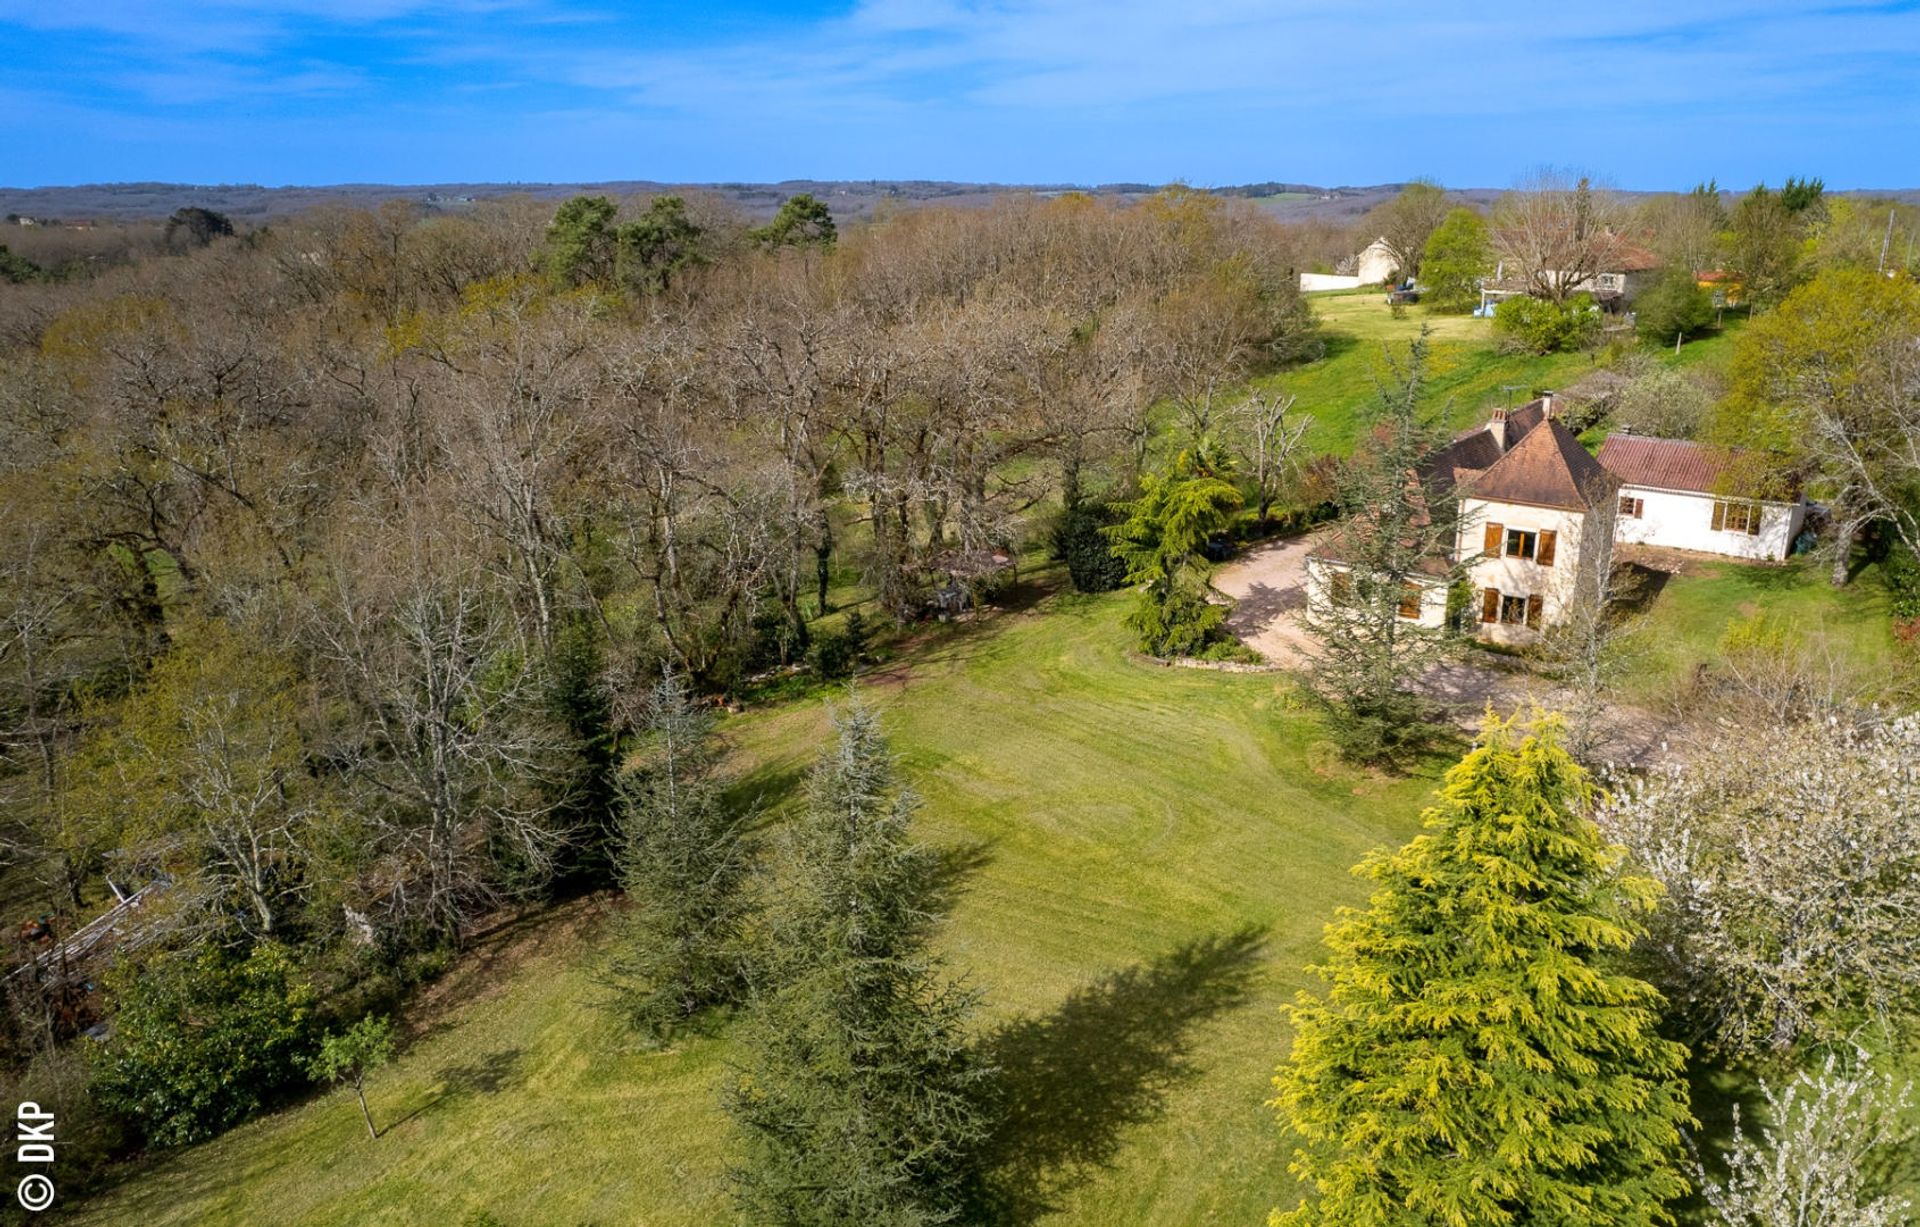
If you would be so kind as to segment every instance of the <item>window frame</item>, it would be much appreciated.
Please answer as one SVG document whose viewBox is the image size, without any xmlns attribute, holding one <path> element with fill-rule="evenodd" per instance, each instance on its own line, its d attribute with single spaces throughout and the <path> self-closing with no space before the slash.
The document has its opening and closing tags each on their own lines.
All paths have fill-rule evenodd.
<svg viewBox="0 0 1920 1227">
<path fill-rule="evenodd" d="M 1503 545 L 1502 558 L 1518 558 L 1531 561 L 1538 556 L 1540 530 L 1508 527 Z M 1517 550 L 1514 548 L 1517 543 L 1521 548 Z"/>
<path fill-rule="evenodd" d="M 1525 595 L 1513 595 L 1502 592 L 1500 596 L 1500 602 L 1498 623 L 1502 625 L 1523 626 L 1527 625 L 1529 598 Z M 1517 616 L 1510 616 L 1510 612 L 1517 609 Z"/>
<path fill-rule="evenodd" d="M 1403 620 L 1416 621 L 1420 619 L 1424 603 L 1424 593 L 1420 585 L 1411 581 L 1402 582 L 1397 609 L 1397 617 Z"/>
<path fill-rule="evenodd" d="M 1753 536 L 1760 534 L 1764 519 L 1764 505 L 1756 500 L 1730 499 L 1715 499 L 1713 520 L 1718 522 L 1717 531 Z"/>
<path fill-rule="evenodd" d="M 1622 494 L 1619 499 L 1618 514 L 1630 519 L 1644 519 L 1644 499 L 1640 497 Z"/>
</svg>

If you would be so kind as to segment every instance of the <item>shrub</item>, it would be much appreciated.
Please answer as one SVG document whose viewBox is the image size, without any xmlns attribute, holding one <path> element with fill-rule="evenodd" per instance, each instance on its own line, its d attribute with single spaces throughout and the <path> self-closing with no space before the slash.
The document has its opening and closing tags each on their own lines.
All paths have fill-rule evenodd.
<svg viewBox="0 0 1920 1227">
<path fill-rule="evenodd" d="M 280 1092 L 301 1079 L 313 990 L 298 974 L 287 948 L 267 941 L 242 959 L 222 948 L 119 973 L 110 987 L 119 1005 L 113 1037 L 102 1054 L 94 1081 L 102 1102 L 131 1118 L 155 1146 L 181 1145 L 210 1138 L 269 1103 Z"/>
<path fill-rule="evenodd" d="M 866 650 L 869 634 L 863 616 L 857 611 L 848 613 L 841 631 L 816 635 L 808 652 L 808 664 L 822 680 L 841 680 L 851 676 Z"/>
<path fill-rule="evenodd" d="M 1891 548 L 1883 566 L 1883 579 L 1890 593 L 1892 614 L 1896 620 L 1905 621 L 1920 618 L 1920 561 L 1904 544 L 1896 543 Z"/>
<path fill-rule="evenodd" d="M 1712 323 L 1714 311 L 1710 295 L 1699 287 L 1691 273 L 1684 269 L 1673 269 L 1635 302 L 1636 330 L 1643 339 L 1663 344 L 1673 341 L 1676 336 L 1694 336 Z"/>
<path fill-rule="evenodd" d="M 1102 504 L 1083 499 L 1063 508 L 1053 530 L 1051 544 L 1052 556 L 1065 563 L 1074 588 L 1081 593 L 1097 593 L 1115 590 L 1125 582 L 1126 566 L 1113 552 L 1110 538 L 1101 530 L 1117 521 L 1115 515 Z"/>
<path fill-rule="evenodd" d="M 1227 638 L 1211 644 L 1202 651 L 1198 658 L 1205 661 L 1217 663 L 1229 663 L 1260 664 L 1263 659 L 1258 652 L 1236 639 Z"/>
<path fill-rule="evenodd" d="M 1526 296 L 1512 297 L 1500 303 L 1495 312 L 1494 328 L 1507 347 L 1535 354 L 1545 354 L 1591 347 L 1597 341 L 1601 325 L 1600 312 L 1589 295 L 1581 294 L 1559 304 Z"/>
<path fill-rule="evenodd" d="M 1642 353 L 1622 365 L 1621 372 L 1628 380 L 1611 399 L 1607 419 L 1616 426 L 1668 438 L 1694 438 L 1721 394 L 1709 373 L 1674 369 Z"/>
</svg>

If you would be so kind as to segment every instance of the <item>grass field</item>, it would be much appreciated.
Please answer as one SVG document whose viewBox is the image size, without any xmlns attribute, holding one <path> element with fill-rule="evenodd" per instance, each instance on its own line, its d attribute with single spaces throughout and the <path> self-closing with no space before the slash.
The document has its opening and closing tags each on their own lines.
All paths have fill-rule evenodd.
<svg viewBox="0 0 1920 1227">
<path fill-rule="evenodd" d="M 1894 663 L 1904 657 L 1894 651 L 1887 592 L 1877 564 L 1865 565 L 1845 588 L 1832 588 L 1824 564 L 1797 562 L 1779 566 L 1760 566 L 1696 557 L 1687 559 L 1681 572 L 1661 586 L 1648 605 L 1644 634 L 1639 637 L 1641 655 L 1623 688 L 1627 699 L 1638 702 L 1670 697 L 1679 692 L 1698 665 L 1720 659 L 1722 641 L 1732 623 L 1763 614 L 1794 642 L 1817 649 L 1851 675 L 1873 679 L 1891 689 L 1911 680 L 1895 672 Z"/>
<path fill-rule="evenodd" d="M 1580 353 L 1537 356 L 1502 352 L 1495 343 L 1490 320 L 1432 313 L 1416 305 L 1397 319 L 1385 304 L 1383 291 L 1373 290 L 1309 295 L 1327 345 L 1325 356 L 1258 381 L 1260 385 L 1296 394 L 1299 410 L 1314 415 L 1306 446 L 1309 452 L 1346 453 L 1360 436 L 1364 413 L 1373 401 L 1379 380 L 1388 374 L 1387 355 L 1403 362 L 1407 347 L 1424 326 L 1431 329 L 1425 403 L 1452 430 L 1484 420 L 1490 408 L 1525 402 L 1539 389 L 1564 389 L 1596 368 L 1597 356 Z M 1731 316 L 1724 331 L 1686 344 L 1677 356 L 1671 349 L 1647 350 L 1672 365 L 1724 367 L 1741 320 Z"/>
<path fill-rule="evenodd" d="M 1276 1008 L 1296 990 L 1332 909 L 1365 893 L 1348 869 L 1368 847 L 1408 837 L 1433 778 L 1382 779 L 1337 766 L 1315 720 L 1293 709 L 1285 677 L 1163 669 L 1131 658 L 1118 617 L 1126 597 L 1056 597 L 987 623 L 946 628 L 864 689 L 881 708 L 908 777 L 925 797 L 922 837 L 961 850 L 962 894 L 944 941 L 955 968 L 986 993 L 988 1046 L 1006 1068 L 1020 1111 L 1000 1145 L 1001 1175 L 1059 1210 L 1045 1221 L 1062 1225 L 1252 1223 L 1289 1194 L 1282 1142 L 1262 1101 L 1286 1036 Z M 348 1094 L 323 1096 L 167 1160 L 77 1209 L 77 1223 L 455 1224 L 483 1210 L 501 1224 L 710 1224 L 725 1219 L 725 1127 L 713 1093 L 730 1051 L 724 1032 L 657 1055 L 636 1050 L 594 1003 L 599 926 L 592 908 L 581 905 L 493 942 L 434 994 L 454 1002 L 372 1087 L 371 1105 L 388 1132 L 370 1144 Z M 779 813 L 825 732 L 824 704 L 815 699 L 746 714 L 728 723 L 749 783 Z"/>
</svg>

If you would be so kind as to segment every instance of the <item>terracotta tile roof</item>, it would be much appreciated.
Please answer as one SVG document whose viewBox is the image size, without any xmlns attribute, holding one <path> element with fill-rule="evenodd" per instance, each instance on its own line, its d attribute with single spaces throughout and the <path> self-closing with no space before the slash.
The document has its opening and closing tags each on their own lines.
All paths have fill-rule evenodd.
<svg viewBox="0 0 1920 1227">
<path fill-rule="evenodd" d="M 1690 441 L 1618 433 L 1609 435 L 1598 452 L 1599 461 L 1627 484 L 1662 489 L 1710 494 L 1722 492 L 1727 478 L 1737 479 L 1749 458 L 1738 450 L 1712 447 Z"/>
<path fill-rule="evenodd" d="M 1480 425 L 1463 432 L 1427 459 L 1422 475 L 1432 488 L 1449 490 L 1478 477 L 1527 436 L 1545 419 L 1544 400 L 1537 399 L 1507 413 L 1504 448 L 1496 439 L 1490 423 Z"/>
<path fill-rule="evenodd" d="M 1659 257 L 1643 248 L 1629 244 L 1618 249 L 1616 258 L 1607 262 L 1611 266 L 1602 270 L 1604 272 L 1622 271 L 1626 272 L 1645 271 L 1658 268 L 1661 263 Z"/>
<path fill-rule="evenodd" d="M 1541 428 L 1531 431 L 1463 492 L 1475 498 L 1584 511 L 1616 496 L 1620 480 L 1597 462 L 1559 420 L 1549 419 Z"/>
<path fill-rule="evenodd" d="M 1350 521 L 1340 525 L 1328 534 L 1324 541 L 1309 552 L 1308 557 L 1344 566 L 1353 566 L 1351 559 L 1357 552 L 1351 535 L 1354 527 Z M 1446 579 L 1453 570 L 1449 552 L 1443 549 L 1437 553 L 1428 553 L 1419 558 L 1414 565 L 1421 574 L 1436 579 Z"/>
</svg>

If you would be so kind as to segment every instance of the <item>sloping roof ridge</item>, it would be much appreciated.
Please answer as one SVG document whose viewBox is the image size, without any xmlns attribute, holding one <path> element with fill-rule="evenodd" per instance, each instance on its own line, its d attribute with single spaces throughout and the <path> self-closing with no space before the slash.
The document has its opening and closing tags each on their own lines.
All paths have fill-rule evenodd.
<svg viewBox="0 0 1920 1227">
<path fill-rule="evenodd" d="M 1474 496 L 1499 501 L 1503 491 L 1514 501 L 1584 508 L 1595 506 L 1601 488 L 1610 491 L 1621 480 L 1598 463 L 1559 419 L 1548 416 L 1483 473 L 1472 491 Z M 1543 467 L 1541 472 L 1522 472 L 1536 465 Z"/>
</svg>

